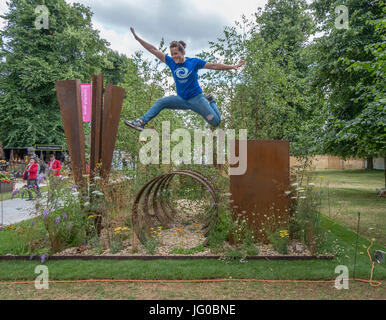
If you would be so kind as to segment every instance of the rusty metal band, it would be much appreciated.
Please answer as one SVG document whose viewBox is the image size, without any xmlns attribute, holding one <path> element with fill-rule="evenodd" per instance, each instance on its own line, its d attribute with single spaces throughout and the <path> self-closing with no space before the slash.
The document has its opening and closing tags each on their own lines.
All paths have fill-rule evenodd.
<svg viewBox="0 0 386 320">
<path fill-rule="evenodd" d="M 179 170 L 156 177 L 146 183 L 137 194 L 132 209 L 132 216 L 133 228 L 138 238 L 142 243 L 146 240 L 146 236 L 149 232 L 153 219 L 156 218 L 163 226 L 168 227 L 169 223 L 171 222 L 175 213 L 174 207 L 172 211 L 174 214 L 170 214 L 166 207 L 172 208 L 169 201 L 164 201 L 163 196 L 170 186 L 171 180 L 178 175 L 187 176 L 197 181 L 202 185 L 206 187 L 213 200 L 211 204 L 212 206 L 208 212 L 208 217 L 202 229 L 204 235 L 206 236 L 216 227 L 218 220 L 218 199 L 214 189 L 206 177 L 197 171 L 189 170 Z M 204 245 L 208 244 L 208 239 L 205 239 Z"/>
<path fill-rule="evenodd" d="M 75 183 L 82 187 L 85 182 L 83 176 L 85 172 L 85 151 L 84 136 L 82 114 L 82 109 L 80 85 L 80 80 L 65 80 L 55 82 L 55 85 L 61 114 L 71 162 L 71 166 L 74 177 Z"/>
</svg>

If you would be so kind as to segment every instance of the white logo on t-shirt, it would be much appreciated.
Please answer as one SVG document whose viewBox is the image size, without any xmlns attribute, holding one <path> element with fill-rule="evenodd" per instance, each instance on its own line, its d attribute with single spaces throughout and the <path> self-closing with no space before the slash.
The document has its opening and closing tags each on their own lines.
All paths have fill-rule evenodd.
<svg viewBox="0 0 386 320">
<path fill-rule="evenodd" d="M 180 79 L 185 79 L 193 72 L 191 71 L 190 73 L 188 69 L 184 67 L 179 67 L 181 68 L 177 68 L 175 71 L 176 76 Z"/>
</svg>

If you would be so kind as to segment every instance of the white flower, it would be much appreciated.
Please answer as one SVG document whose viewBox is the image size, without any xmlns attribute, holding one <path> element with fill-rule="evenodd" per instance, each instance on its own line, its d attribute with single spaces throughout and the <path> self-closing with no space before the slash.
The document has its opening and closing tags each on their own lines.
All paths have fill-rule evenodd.
<svg viewBox="0 0 386 320">
<path fill-rule="evenodd" d="M 86 202 L 85 204 L 84 202 L 84 206 L 88 207 L 90 204 L 90 202 Z"/>
<path fill-rule="evenodd" d="M 100 196 L 102 196 L 105 195 L 101 192 L 97 190 L 96 190 L 90 193 Z"/>
<path fill-rule="evenodd" d="M 81 193 L 77 192 L 72 192 L 71 194 L 74 196 L 77 196 Z"/>
<path fill-rule="evenodd" d="M 297 192 L 301 193 L 306 192 L 304 190 L 300 190 Z"/>
<path fill-rule="evenodd" d="M 291 199 L 297 199 L 297 197 L 291 197 Z"/>
<path fill-rule="evenodd" d="M 298 198 L 300 199 L 306 199 L 306 197 L 305 196 L 301 196 L 301 197 Z"/>
<path fill-rule="evenodd" d="M 95 175 L 94 180 L 100 180 L 102 178 L 100 176 L 96 176 Z"/>
<path fill-rule="evenodd" d="M 298 186 L 298 183 L 294 183 L 292 184 L 290 185 L 292 186 Z"/>
<path fill-rule="evenodd" d="M 312 186 L 316 186 L 315 185 L 314 183 L 308 183 L 308 185 Z"/>
<path fill-rule="evenodd" d="M 285 191 L 285 194 L 288 195 L 292 192 L 290 191 Z"/>
</svg>

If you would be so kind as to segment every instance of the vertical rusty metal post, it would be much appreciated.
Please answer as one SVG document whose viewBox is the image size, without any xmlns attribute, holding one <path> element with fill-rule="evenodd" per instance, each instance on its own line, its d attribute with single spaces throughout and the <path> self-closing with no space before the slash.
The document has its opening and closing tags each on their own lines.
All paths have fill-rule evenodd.
<svg viewBox="0 0 386 320">
<path fill-rule="evenodd" d="M 289 187 L 289 177 L 290 173 L 289 156 L 289 141 L 273 140 L 247 140 L 247 171 L 242 175 L 231 175 L 230 180 L 230 187 L 231 199 L 235 202 L 230 205 L 233 210 L 233 219 L 245 219 L 249 227 L 257 239 L 266 241 L 266 233 L 263 231 L 269 226 L 273 228 L 279 224 L 288 222 L 289 212 L 289 199 L 285 192 Z M 239 149 L 239 141 L 236 139 L 236 157 Z M 231 233 L 229 241 L 234 242 L 234 238 Z"/>
<path fill-rule="evenodd" d="M 91 127 L 91 135 L 90 168 L 90 180 L 91 182 L 97 173 L 97 165 L 101 160 L 101 143 L 102 121 L 103 99 L 103 74 L 97 75 L 92 75 L 92 104 Z"/>
<path fill-rule="evenodd" d="M 125 90 L 112 84 L 108 84 L 106 88 L 104 100 L 104 104 L 102 116 L 102 125 L 101 148 L 101 159 L 102 163 L 101 170 L 101 175 L 102 179 L 107 179 L 111 168 L 114 150 L 118 129 L 122 106 L 125 94 Z"/>
<path fill-rule="evenodd" d="M 84 135 L 82 117 L 82 110 L 80 86 L 80 80 L 66 80 L 64 81 L 57 81 L 55 84 L 61 114 L 70 157 L 72 170 L 74 177 L 75 183 L 83 187 L 85 182 L 83 175 L 85 172 L 85 156 Z"/>
</svg>

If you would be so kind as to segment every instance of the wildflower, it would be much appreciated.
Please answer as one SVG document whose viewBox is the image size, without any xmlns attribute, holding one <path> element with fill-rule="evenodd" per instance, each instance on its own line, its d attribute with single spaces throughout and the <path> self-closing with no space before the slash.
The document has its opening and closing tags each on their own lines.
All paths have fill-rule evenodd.
<svg viewBox="0 0 386 320">
<path fill-rule="evenodd" d="M 29 260 L 32 260 L 33 259 L 35 255 L 32 253 L 29 258 Z"/>
<path fill-rule="evenodd" d="M 67 217 L 66 213 L 63 213 L 62 215 L 63 219 L 67 219 Z"/>
<path fill-rule="evenodd" d="M 46 208 L 43 213 L 43 217 L 46 218 L 48 217 L 49 212 Z"/>
<path fill-rule="evenodd" d="M 86 207 L 90 206 L 90 202 L 85 202 L 84 205 Z"/>
<path fill-rule="evenodd" d="M 41 259 L 41 263 L 44 263 L 48 257 L 48 254 L 44 254 L 40 257 Z"/>
<path fill-rule="evenodd" d="M 290 191 L 285 191 L 285 194 L 288 195 L 292 192 Z"/>
<path fill-rule="evenodd" d="M 102 196 L 105 195 L 101 192 L 97 190 L 96 190 L 91 193 L 98 196 Z"/>
<path fill-rule="evenodd" d="M 292 186 L 298 186 L 298 183 L 294 183 L 292 184 L 290 185 Z"/>
<path fill-rule="evenodd" d="M 177 233 L 173 233 L 173 235 L 177 235 Z"/>
<path fill-rule="evenodd" d="M 301 196 L 301 197 L 298 198 L 300 199 L 306 199 L 306 197 L 305 196 Z"/>
<path fill-rule="evenodd" d="M 72 185 L 71 189 L 72 188 L 73 189 L 77 189 L 80 188 L 76 185 Z"/>
<path fill-rule="evenodd" d="M 81 193 L 77 192 L 72 192 L 71 195 L 74 196 L 74 197 L 79 195 Z"/>
<path fill-rule="evenodd" d="M 35 221 L 32 221 L 31 226 L 32 227 L 35 225 Z"/>
<path fill-rule="evenodd" d="M 12 197 L 11 195 L 12 198 L 19 193 L 19 189 L 17 187 L 12 193 Z"/>
<path fill-rule="evenodd" d="M 94 178 L 94 182 L 96 180 L 100 180 L 102 178 L 98 176 L 95 176 Z"/>
<path fill-rule="evenodd" d="M 313 186 L 315 186 L 315 183 L 308 183 L 308 185 Z"/>
<path fill-rule="evenodd" d="M 304 193 L 306 191 L 302 190 L 297 191 L 300 193 Z"/>
<path fill-rule="evenodd" d="M 2 225 L 1 227 L 0 225 L 0 231 L 4 230 L 3 229 Z"/>
<path fill-rule="evenodd" d="M 72 225 L 70 224 L 68 224 L 67 229 L 70 231 L 72 229 Z"/>
<path fill-rule="evenodd" d="M 280 232 L 280 237 L 283 238 L 287 237 L 288 239 L 289 235 L 288 230 L 280 230 L 279 234 Z"/>
<path fill-rule="evenodd" d="M 297 197 L 291 197 L 291 199 L 297 199 Z"/>
<path fill-rule="evenodd" d="M 239 207 L 237 205 L 232 207 L 235 208 L 235 209 Z"/>
<path fill-rule="evenodd" d="M 88 216 L 88 219 L 91 219 L 96 217 L 96 215 L 92 215 Z"/>
<path fill-rule="evenodd" d="M 183 231 L 183 229 L 180 228 L 176 230 L 179 232 L 180 233 L 184 232 Z"/>
<path fill-rule="evenodd" d="M 57 219 L 56 217 L 54 221 L 56 225 L 57 224 L 60 222 L 60 216 L 57 217 Z"/>
</svg>

